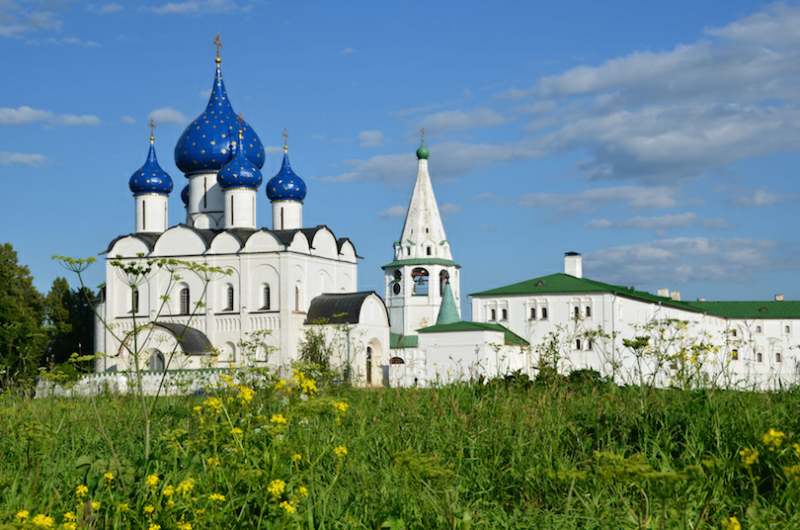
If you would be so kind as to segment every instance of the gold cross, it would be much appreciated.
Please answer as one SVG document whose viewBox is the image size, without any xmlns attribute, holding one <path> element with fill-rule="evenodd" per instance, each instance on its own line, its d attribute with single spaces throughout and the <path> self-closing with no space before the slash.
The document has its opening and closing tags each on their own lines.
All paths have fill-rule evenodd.
<svg viewBox="0 0 800 530">
<path fill-rule="evenodd" d="M 288 153 L 288 130 L 284 127 L 282 134 L 284 144 L 283 145 L 283 149 L 284 153 Z"/>
<path fill-rule="evenodd" d="M 214 39 L 213 44 L 215 45 L 216 49 L 216 58 L 217 62 L 221 62 L 221 49 L 223 46 L 220 34 L 217 34 Z"/>
<path fill-rule="evenodd" d="M 149 125 L 150 131 L 150 143 L 154 142 L 154 132 L 156 125 L 154 119 L 150 118 L 148 125 Z"/>
</svg>

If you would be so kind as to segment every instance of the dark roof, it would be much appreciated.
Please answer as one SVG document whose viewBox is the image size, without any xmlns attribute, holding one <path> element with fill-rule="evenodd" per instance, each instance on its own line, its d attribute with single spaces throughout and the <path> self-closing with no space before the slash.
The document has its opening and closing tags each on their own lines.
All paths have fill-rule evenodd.
<svg viewBox="0 0 800 530">
<path fill-rule="evenodd" d="M 316 324 L 320 323 L 331 324 L 343 324 L 345 323 L 354 324 L 359 322 L 360 311 L 365 299 L 371 295 L 380 296 L 374 291 L 362 291 L 351 293 L 334 293 L 322 294 L 311 300 L 305 324 Z"/>
<path fill-rule="evenodd" d="M 317 232 L 324 228 L 334 233 L 327 225 L 318 225 L 312 228 L 305 228 L 289 230 L 272 230 L 267 228 L 253 229 L 244 228 L 222 229 L 201 229 L 182 223 L 169 228 L 181 227 L 193 231 L 202 239 L 207 250 L 209 248 L 214 238 L 224 232 L 232 234 L 240 243 L 242 248 L 252 235 L 260 231 L 272 234 L 285 247 L 289 246 L 298 232 L 302 232 L 306 237 L 311 247 L 313 239 Z M 126 237 L 133 237 L 145 243 L 149 251 L 153 250 L 157 241 L 162 233 L 132 233 L 118 236 L 111 241 L 106 250 L 100 254 L 107 254 L 118 241 Z M 336 239 L 335 233 L 334 238 L 337 242 L 337 251 L 341 253 L 341 248 L 345 241 L 353 242 L 347 237 Z M 361 258 L 357 253 L 356 257 Z"/>
<path fill-rule="evenodd" d="M 459 321 L 447 324 L 439 324 L 419 329 L 417 333 L 437 333 L 458 332 L 481 331 L 489 331 L 500 332 L 504 334 L 504 341 L 505 345 L 513 345 L 528 346 L 529 342 L 502 325 L 494 323 L 486 323 L 467 321 Z"/>
<path fill-rule="evenodd" d="M 197 355 L 209 353 L 213 350 L 213 346 L 205 334 L 201 331 L 183 324 L 164 322 L 154 322 L 153 325 L 160 327 L 170 332 L 176 339 L 185 353 L 189 355 Z"/>
</svg>

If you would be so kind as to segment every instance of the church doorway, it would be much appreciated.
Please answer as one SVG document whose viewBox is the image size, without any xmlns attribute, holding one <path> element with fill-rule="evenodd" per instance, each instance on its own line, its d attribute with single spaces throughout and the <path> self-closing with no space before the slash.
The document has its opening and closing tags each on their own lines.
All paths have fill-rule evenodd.
<svg viewBox="0 0 800 530">
<path fill-rule="evenodd" d="M 161 372 L 165 371 L 165 358 L 162 352 L 158 350 L 154 350 L 150 357 L 148 361 L 148 370 L 156 372 Z"/>
</svg>

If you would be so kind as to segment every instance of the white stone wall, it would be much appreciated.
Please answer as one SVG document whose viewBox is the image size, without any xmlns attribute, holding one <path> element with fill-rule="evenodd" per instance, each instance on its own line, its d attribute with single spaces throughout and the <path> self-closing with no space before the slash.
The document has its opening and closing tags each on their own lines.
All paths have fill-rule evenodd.
<svg viewBox="0 0 800 530">
<path fill-rule="evenodd" d="M 134 196 L 135 211 L 135 231 L 147 233 L 160 233 L 164 231 L 168 224 L 168 195 L 153 193 L 147 193 L 145 194 L 139 194 Z"/>
<path fill-rule="evenodd" d="M 256 229 L 256 199 L 257 191 L 249 188 L 234 188 L 223 191 L 224 210 L 225 212 L 223 224 L 224 228 L 245 228 Z"/>
<path fill-rule="evenodd" d="M 303 204 L 299 201 L 281 200 L 272 202 L 272 226 L 274 230 L 294 229 L 303 227 L 303 219 L 302 215 L 303 211 Z"/>
</svg>

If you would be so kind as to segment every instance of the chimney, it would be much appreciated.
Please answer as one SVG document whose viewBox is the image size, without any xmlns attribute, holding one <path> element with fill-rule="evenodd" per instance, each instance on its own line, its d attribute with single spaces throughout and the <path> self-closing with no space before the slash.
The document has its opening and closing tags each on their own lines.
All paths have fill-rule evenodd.
<svg viewBox="0 0 800 530">
<path fill-rule="evenodd" d="M 672 291 L 670 294 L 670 298 L 675 301 L 680 301 L 681 299 L 681 295 L 680 291 Z"/>
<path fill-rule="evenodd" d="M 774 296 L 774 300 L 777 301 L 784 301 L 784 294 L 780 293 Z"/>
<path fill-rule="evenodd" d="M 659 288 L 657 291 L 657 295 L 660 297 L 669 298 L 670 296 L 670 292 L 669 288 Z"/>
<path fill-rule="evenodd" d="M 582 278 L 582 257 L 580 253 L 571 251 L 564 254 L 564 272 L 567 274 L 577 278 Z"/>
</svg>

